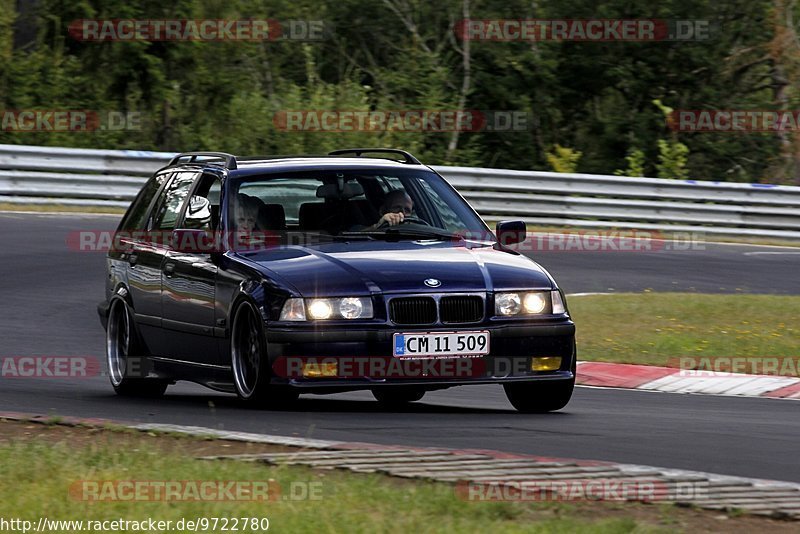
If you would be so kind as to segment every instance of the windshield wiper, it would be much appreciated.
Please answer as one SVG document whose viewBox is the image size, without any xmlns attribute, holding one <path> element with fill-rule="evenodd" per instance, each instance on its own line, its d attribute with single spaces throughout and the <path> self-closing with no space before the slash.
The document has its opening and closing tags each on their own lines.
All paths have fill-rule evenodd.
<svg viewBox="0 0 800 534">
<path fill-rule="evenodd" d="M 336 234 L 327 234 L 312 232 L 306 232 L 301 235 L 308 236 L 312 236 L 321 240 L 341 241 L 362 240 L 374 240 L 374 238 L 371 234 L 362 232 L 343 232 Z"/>
<path fill-rule="evenodd" d="M 414 228 L 390 227 L 384 230 L 357 231 L 349 232 L 343 232 L 339 235 L 346 236 L 350 236 L 367 235 L 376 238 L 385 238 L 389 237 L 402 239 L 406 238 L 415 239 L 461 240 L 464 237 L 444 230 L 433 228 Z"/>
</svg>

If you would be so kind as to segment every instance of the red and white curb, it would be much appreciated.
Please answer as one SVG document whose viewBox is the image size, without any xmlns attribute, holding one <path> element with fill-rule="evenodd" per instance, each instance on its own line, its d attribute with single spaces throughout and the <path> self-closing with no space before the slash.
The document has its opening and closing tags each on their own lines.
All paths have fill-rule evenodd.
<svg viewBox="0 0 800 534">
<path fill-rule="evenodd" d="M 800 378 L 792 377 L 730 373 L 716 373 L 686 370 L 676 368 L 640 365 L 597 362 L 578 362 L 577 384 L 587 386 L 636 389 L 667 392 L 752 397 L 778 398 L 800 400 Z"/>
<path fill-rule="evenodd" d="M 366 443 L 334 441 L 230 431 L 192 426 L 145 423 L 124 423 L 108 420 L 34 415 L 0 411 L 0 419 L 72 426 L 105 427 L 123 427 L 148 432 L 178 433 L 196 437 L 212 437 L 224 440 L 298 447 L 296 452 L 216 456 L 202 458 L 208 460 L 222 459 L 279 464 L 304 465 L 319 469 L 342 469 L 363 473 L 380 473 L 392 476 L 423 479 L 456 484 L 455 492 L 470 501 L 470 491 L 478 489 L 476 501 L 484 500 L 486 488 L 495 488 L 492 497 L 513 500 L 533 485 L 548 488 L 550 497 L 542 498 L 541 494 L 530 500 L 620 500 L 640 502 L 668 502 L 715 510 L 738 511 L 800 521 L 800 484 L 722 475 L 710 473 L 599 461 L 556 458 L 488 450 L 392 446 Z M 641 486 L 645 481 L 651 489 L 648 495 L 626 494 L 622 489 L 631 484 Z M 597 499 L 587 493 L 590 487 L 603 487 L 603 497 Z M 577 498 L 571 492 L 580 487 Z"/>
</svg>

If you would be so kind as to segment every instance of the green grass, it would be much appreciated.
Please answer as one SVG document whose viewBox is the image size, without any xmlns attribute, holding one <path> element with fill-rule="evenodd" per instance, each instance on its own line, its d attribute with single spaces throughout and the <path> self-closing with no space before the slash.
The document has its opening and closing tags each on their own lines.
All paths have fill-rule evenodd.
<svg viewBox="0 0 800 534">
<path fill-rule="evenodd" d="M 579 359 L 586 360 L 657 365 L 666 365 L 669 359 L 685 356 L 722 357 L 788 356 L 800 358 L 800 297 L 763 295 L 718 295 L 647 292 L 640 294 L 591 295 L 568 299 L 570 312 L 576 324 Z"/>
<path fill-rule="evenodd" d="M 43 213 L 62 212 L 69 212 L 93 214 L 110 214 L 121 215 L 125 213 L 125 209 L 121 208 L 100 206 L 81 206 L 58 204 L 21 204 L 5 202 L 0 202 L 0 211 L 19 211 Z"/>
<path fill-rule="evenodd" d="M 483 503 L 463 501 L 456 496 L 452 485 L 421 482 L 411 482 L 375 475 L 359 475 L 340 472 L 322 472 L 300 467 L 269 467 L 265 465 L 230 461 L 201 461 L 176 453 L 168 453 L 132 440 L 130 447 L 110 446 L 100 438 L 87 447 L 72 447 L 68 444 L 16 442 L 0 445 L 0 517 L 27 519 L 36 522 L 40 516 L 68 520 L 156 519 L 177 521 L 182 518 L 213 517 L 268 517 L 271 531 L 282 532 L 585 532 L 611 533 L 655 531 L 653 524 L 626 517 L 600 517 L 583 513 L 584 518 L 574 518 L 572 505 L 560 503 Z M 285 493 L 292 482 L 321 482 L 321 500 L 284 500 L 257 503 L 239 502 L 82 502 L 68 496 L 68 487 L 77 480 L 213 480 L 261 481 L 275 479 Z"/>
<path fill-rule="evenodd" d="M 640 230 L 644 232 L 650 232 L 654 239 L 676 239 L 685 242 L 689 236 L 702 241 L 737 244 L 755 244 L 769 246 L 800 247 L 800 241 L 796 240 L 774 237 L 760 237 L 737 235 L 733 233 L 727 234 L 705 233 L 701 231 L 693 232 L 688 232 Z M 535 233 L 598 233 L 618 231 L 625 236 L 625 232 L 631 232 L 632 228 L 599 228 L 564 226 L 527 225 L 528 236 Z M 486 221 L 493 230 L 497 221 Z"/>
</svg>

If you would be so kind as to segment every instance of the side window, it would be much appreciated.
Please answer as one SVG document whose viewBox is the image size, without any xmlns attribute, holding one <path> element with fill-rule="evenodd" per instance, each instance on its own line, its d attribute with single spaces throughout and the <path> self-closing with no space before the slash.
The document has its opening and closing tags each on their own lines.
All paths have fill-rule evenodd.
<svg viewBox="0 0 800 534">
<path fill-rule="evenodd" d="M 167 187 L 165 192 L 165 196 L 154 221 L 153 230 L 172 230 L 174 229 L 183 204 L 187 197 L 191 186 L 196 176 L 196 173 L 185 173 L 177 173 L 175 177 Z"/>
<path fill-rule="evenodd" d="M 150 178 L 132 203 L 121 223 L 119 229 L 125 231 L 146 230 L 148 210 L 159 189 L 172 173 L 163 173 Z"/>
<path fill-rule="evenodd" d="M 206 174 L 201 179 L 190 200 L 186 210 L 184 219 L 181 225 L 182 228 L 191 229 L 203 229 L 208 231 L 212 231 L 218 228 L 220 209 L 220 199 L 221 183 L 218 177 Z"/>
</svg>

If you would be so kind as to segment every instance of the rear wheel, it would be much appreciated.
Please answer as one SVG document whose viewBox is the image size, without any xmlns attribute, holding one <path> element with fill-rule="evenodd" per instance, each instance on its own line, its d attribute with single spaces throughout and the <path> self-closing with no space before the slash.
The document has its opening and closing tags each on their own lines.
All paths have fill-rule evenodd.
<svg viewBox="0 0 800 534">
<path fill-rule="evenodd" d="M 121 298 L 114 298 L 110 304 L 107 331 L 107 359 L 110 381 L 116 393 L 123 396 L 156 397 L 163 395 L 167 388 L 168 382 L 159 379 L 145 378 L 147 362 L 140 349 L 140 345 L 136 337 L 133 320 L 127 303 Z"/>
<path fill-rule="evenodd" d="M 270 384 L 271 372 L 266 350 L 266 346 L 261 316 L 252 303 L 245 301 L 237 308 L 232 325 L 231 336 L 231 361 L 236 392 L 239 398 L 250 403 L 276 407 L 297 400 L 298 393 L 293 389 L 287 386 L 276 386 Z"/>
<path fill-rule="evenodd" d="M 386 407 L 401 407 L 413 402 L 421 400 L 425 394 L 425 390 L 417 388 L 405 387 L 384 387 L 372 389 L 372 394 L 380 404 Z"/>
</svg>

